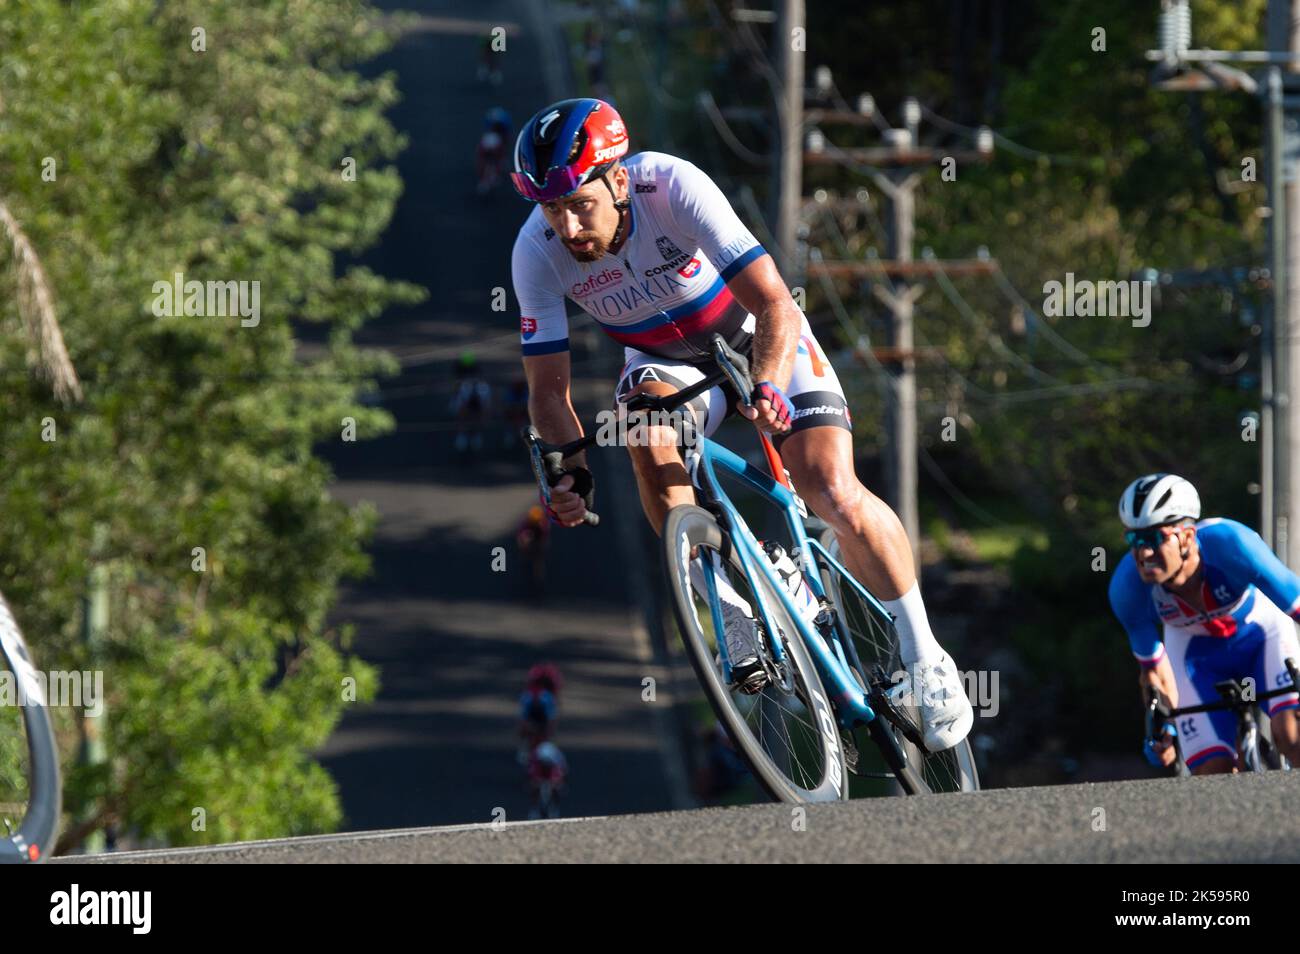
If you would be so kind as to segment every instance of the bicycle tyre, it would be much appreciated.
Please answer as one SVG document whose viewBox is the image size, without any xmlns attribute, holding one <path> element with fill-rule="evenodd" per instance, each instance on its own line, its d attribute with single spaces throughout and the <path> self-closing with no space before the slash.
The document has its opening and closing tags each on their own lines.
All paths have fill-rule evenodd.
<svg viewBox="0 0 1300 954">
<path fill-rule="evenodd" d="M 881 706 L 876 711 L 890 724 L 889 733 L 896 743 L 890 746 L 873 722 L 871 735 L 906 794 L 923 794 L 950 791 L 978 791 L 980 786 L 974 752 L 967 737 L 950 749 L 935 753 L 925 752 L 906 736 L 920 731 L 919 710 L 914 706 Z M 826 594 L 854 644 L 854 651 L 866 672 L 850 669 L 866 691 L 871 692 L 870 669 L 878 664 L 887 675 L 903 671 L 898 635 L 892 620 L 852 590 L 845 590 L 840 581 L 840 573 L 820 558 L 817 562 Z M 843 562 L 833 530 L 827 529 L 820 538 L 821 545 L 839 562 Z M 902 720 L 911 723 L 905 731 Z"/>
<path fill-rule="evenodd" d="M 791 671 L 792 693 L 810 715 L 819 743 L 821 761 L 808 784 L 800 784 L 783 771 L 752 731 L 716 664 L 710 637 L 700 622 L 689 572 L 691 551 L 696 548 L 714 550 L 739 573 L 743 566 L 714 515 L 696 505 L 679 505 L 668 512 L 662 536 L 664 560 L 675 617 L 690 661 L 715 715 L 763 788 L 775 800 L 794 804 L 848 799 L 846 764 L 835 716 L 815 666 L 800 637 L 781 639 Z M 764 574 L 754 574 L 771 612 L 771 620 L 783 634 L 798 634 Z M 783 692 L 779 687 L 769 686 L 764 692 Z"/>
<path fill-rule="evenodd" d="M 0 671 L 13 675 L 16 690 L 22 692 L 21 721 L 25 740 L 9 739 L 21 745 L 25 741 L 27 758 L 19 770 L 26 789 L 18 794 L 27 801 L 18 808 L 23 816 L 16 823 L 4 813 L 5 830 L 0 831 L 0 864 L 42 862 L 52 850 L 61 812 L 61 787 L 56 743 L 45 699 L 21 633 L 4 597 L 0 594 Z"/>
</svg>

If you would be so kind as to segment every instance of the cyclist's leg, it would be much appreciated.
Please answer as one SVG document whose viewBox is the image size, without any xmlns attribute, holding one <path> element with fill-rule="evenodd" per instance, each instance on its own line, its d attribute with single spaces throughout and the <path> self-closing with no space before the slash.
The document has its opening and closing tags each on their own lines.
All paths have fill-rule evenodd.
<svg viewBox="0 0 1300 954">
<path fill-rule="evenodd" d="M 1255 607 L 1248 618 L 1249 622 L 1258 622 L 1263 634 L 1257 657 L 1257 666 L 1254 673 L 1257 685 L 1261 691 L 1272 690 L 1291 685 L 1291 679 L 1285 664 L 1286 659 L 1291 658 L 1300 664 L 1300 641 L 1296 635 L 1295 625 L 1288 615 L 1271 603 L 1265 603 L 1257 594 Z M 1270 719 L 1274 747 L 1295 766 L 1300 765 L 1300 694 L 1293 693 L 1261 701 L 1261 706 Z"/>
<path fill-rule="evenodd" d="M 1228 677 L 1220 666 L 1223 661 L 1223 641 L 1217 637 L 1203 636 L 1189 636 L 1182 630 L 1172 627 L 1164 627 L 1165 645 L 1175 678 L 1179 707 L 1190 707 L 1217 700 L 1219 696 L 1213 685 L 1218 681 Z M 1236 766 L 1236 722 L 1232 711 L 1218 711 L 1177 716 L 1178 743 L 1185 763 L 1193 775 L 1223 774 L 1233 772 Z"/>
<path fill-rule="evenodd" d="M 859 481 L 854 470 L 850 416 L 837 375 L 824 356 L 805 319 L 788 393 L 795 414 L 791 432 L 776 439 L 777 447 L 801 497 L 834 530 L 846 567 L 880 599 L 902 605 L 888 607 L 900 620 L 899 632 L 905 663 L 930 662 L 943 654 L 934 640 L 919 595 L 911 548 L 904 528 L 893 510 Z"/>
<path fill-rule="evenodd" d="M 666 423 L 636 430 L 637 441 L 628 441 L 628 449 L 632 462 L 645 515 L 657 534 L 661 531 L 668 510 L 677 505 L 695 503 L 695 495 L 680 452 L 677 432 Z M 626 348 L 627 363 L 620 376 L 615 395 L 617 403 L 623 404 L 639 393 L 661 396 L 674 393 L 701 380 L 705 373 L 691 364 L 659 358 Z M 726 413 L 726 404 L 721 388 L 714 388 L 692 400 L 684 409 L 699 434 L 706 436 L 713 433 Z"/>
</svg>

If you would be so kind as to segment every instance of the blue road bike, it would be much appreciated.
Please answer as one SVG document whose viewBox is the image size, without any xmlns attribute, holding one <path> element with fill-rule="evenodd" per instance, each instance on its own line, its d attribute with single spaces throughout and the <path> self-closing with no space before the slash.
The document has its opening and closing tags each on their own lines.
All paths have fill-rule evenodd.
<svg viewBox="0 0 1300 954">
<path fill-rule="evenodd" d="M 710 439 L 692 436 L 687 423 L 684 456 L 698 503 L 671 508 L 662 530 L 663 555 L 675 616 L 691 663 L 716 716 L 764 789 L 776 800 L 797 803 L 848 799 L 850 774 L 884 781 L 889 793 L 922 794 L 940 791 L 973 791 L 980 787 L 973 753 L 967 740 L 941 753 L 926 750 L 915 697 L 908 692 L 892 615 L 841 563 L 832 531 L 810 538 L 805 522 L 807 512 L 767 435 L 758 431 L 769 470 L 764 470 Z M 818 603 L 814 620 L 799 612 L 789 590 L 723 486 L 723 477 L 755 493 L 764 504 L 781 512 L 804 578 Z M 751 695 L 733 686 L 717 584 L 723 577 L 752 609 L 768 683 Z M 717 385 L 732 390 L 731 398 L 752 393 L 747 359 L 714 335 L 712 350 L 718 371 L 669 396 L 638 395 L 626 403 L 630 422 L 638 412 L 673 414 L 691 399 Z M 544 444 L 532 429 L 525 434 L 543 495 L 562 473 L 562 459 L 596 442 L 592 434 L 560 447 Z M 706 592 L 700 593 L 691 581 L 691 564 L 697 562 Z M 871 748 L 857 744 L 864 731 Z"/>
</svg>

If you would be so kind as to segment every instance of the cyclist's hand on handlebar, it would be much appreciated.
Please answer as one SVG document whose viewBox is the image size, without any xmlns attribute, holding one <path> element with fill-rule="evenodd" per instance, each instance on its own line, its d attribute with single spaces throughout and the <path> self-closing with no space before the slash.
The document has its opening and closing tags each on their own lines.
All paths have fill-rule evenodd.
<svg viewBox="0 0 1300 954">
<path fill-rule="evenodd" d="M 1140 683 L 1155 689 L 1163 695 L 1171 708 L 1176 708 L 1178 704 L 1178 693 L 1172 668 L 1167 656 L 1163 656 L 1154 667 L 1148 668 L 1143 667 L 1140 672 Z"/>
<path fill-rule="evenodd" d="M 1171 726 L 1166 726 L 1166 731 L 1156 740 L 1147 739 L 1144 743 L 1144 754 L 1150 764 L 1156 767 L 1169 767 L 1173 765 L 1177 756 L 1174 740 L 1174 732 Z"/>
<path fill-rule="evenodd" d="M 550 509 L 552 517 L 563 527 L 573 527 L 582 523 L 588 511 L 588 501 L 593 491 L 590 475 L 583 469 L 588 475 L 586 479 L 588 484 L 585 495 L 574 491 L 574 485 L 579 476 L 571 472 L 564 474 L 551 489 L 551 500 Z"/>
<path fill-rule="evenodd" d="M 764 381 L 756 385 L 751 395 L 749 404 L 740 402 L 737 406 L 742 416 L 751 421 L 760 429 L 770 434 L 786 433 L 790 430 L 793 418 L 790 402 L 782 390 L 770 382 Z"/>
</svg>

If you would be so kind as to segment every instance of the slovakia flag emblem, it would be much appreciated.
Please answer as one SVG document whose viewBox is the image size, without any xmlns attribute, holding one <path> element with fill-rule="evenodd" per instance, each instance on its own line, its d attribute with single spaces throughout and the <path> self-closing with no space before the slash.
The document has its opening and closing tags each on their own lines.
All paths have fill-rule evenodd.
<svg viewBox="0 0 1300 954">
<path fill-rule="evenodd" d="M 700 261 L 696 258 L 692 258 L 688 263 L 678 270 L 679 274 L 683 277 L 688 278 L 692 277 L 700 270 Z"/>
<path fill-rule="evenodd" d="M 520 329 L 522 337 L 526 339 L 532 336 L 537 330 L 537 323 L 535 319 L 530 317 L 521 317 L 520 324 Z"/>
</svg>

